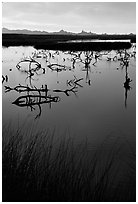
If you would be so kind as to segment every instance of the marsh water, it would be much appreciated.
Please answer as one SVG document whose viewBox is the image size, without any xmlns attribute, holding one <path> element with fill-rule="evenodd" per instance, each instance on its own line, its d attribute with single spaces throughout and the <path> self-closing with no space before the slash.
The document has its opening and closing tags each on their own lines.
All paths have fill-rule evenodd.
<svg viewBox="0 0 138 204">
<path fill-rule="evenodd" d="M 135 47 L 125 51 L 123 50 L 119 51 L 115 50 L 109 51 L 102 51 L 98 52 L 92 51 L 73 52 L 69 51 L 40 50 L 30 47 L 18 46 L 20 47 L 2 47 L 2 73 L 3 77 L 2 90 L 3 94 L 2 101 L 2 110 L 3 124 L 12 123 L 12 127 L 22 126 L 22 124 L 28 124 L 22 127 L 30 129 L 31 125 L 38 130 L 47 129 L 55 129 L 58 135 L 63 134 L 67 132 L 77 140 L 82 140 L 87 137 L 90 143 L 95 144 L 102 142 L 109 135 L 113 135 L 124 139 L 135 147 L 135 138 L 136 120 L 135 116 L 136 108 L 136 102 L 135 97 L 136 89 L 135 85 L 136 81 L 136 68 Z M 127 52 L 127 64 L 121 61 L 121 58 L 125 57 Z M 129 78 L 129 83 L 125 86 L 126 82 Z"/>
</svg>

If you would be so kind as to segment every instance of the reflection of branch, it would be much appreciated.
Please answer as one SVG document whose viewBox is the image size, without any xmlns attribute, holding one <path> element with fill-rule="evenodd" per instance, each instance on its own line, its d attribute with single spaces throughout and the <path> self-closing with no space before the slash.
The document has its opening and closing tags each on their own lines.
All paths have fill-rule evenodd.
<svg viewBox="0 0 138 204">
<path fill-rule="evenodd" d="M 82 51 L 77 53 L 72 52 L 70 53 L 72 57 L 71 59 L 72 63 L 72 68 L 75 69 L 75 64 L 77 60 L 80 60 L 81 62 L 81 57 Z"/>
<path fill-rule="evenodd" d="M 84 67 L 86 68 L 81 71 L 86 71 L 86 84 L 87 82 L 90 86 L 91 84 L 91 79 L 90 81 L 89 71 L 91 70 L 90 67 L 91 66 L 86 67 Z"/>
<path fill-rule="evenodd" d="M 28 59 L 25 59 L 20 61 L 16 66 L 19 71 L 21 68 L 20 64 L 25 62 L 29 62 L 30 63 L 29 66 L 29 71 L 31 69 L 33 71 L 37 71 L 41 68 L 41 64 L 32 58 Z M 34 63 L 36 66 L 36 68 L 31 68 L 31 64 Z"/>
<path fill-rule="evenodd" d="M 119 64 L 122 65 L 122 69 L 124 66 L 128 67 L 129 65 L 129 61 L 127 60 L 122 59 L 121 62 L 123 62 Z"/>
<path fill-rule="evenodd" d="M 76 77 L 76 81 L 75 79 L 74 84 L 80 87 L 84 87 L 78 83 L 79 81 L 83 80 L 83 78 L 77 79 Z M 74 77 L 75 77 L 75 76 L 74 75 Z"/>
<path fill-rule="evenodd" d="M 127 108 L 127 96 L 128 90 L 129 92 L 131 88 L 130 83 L 131 82 L 133 81 L 128 77 L 127 66 L 126 67 L 126 73 L 124 85 L 125 91 L 125 108 Z"/>
<path fill-rule="evenodd" d="M 77 87 L 75 85 L 74 87 L 70 89 L 62 90 L 56 89 L 52 91 L 55 92 L 60 92 L 64 93 L 68 96 L 69 96 L 69 92 L 72 92 L 76 95 L 77 90 L 76 89 Z"/>
<path fill-rule="evenodd" d="M 67 79 L 67 85 L 73 86 L 71 85 L 75 86 L 78 85 L 76 86 L 83 87 L 83 86 L 78 83 L 79 81 L 83 80 L 83 78 L 77 79 L 75 75 L 74 74 L 74 79 L 68 81 Z"/>
<path fill-rule="evenodd" d="M 26 96 L 21 96 L 16 99 L 12 104 L 15 104 L 22 107 L 26 106 L 35 105 L 46 103 L 53 102 L 57 102 L 59 101 L 59 97 L 58 96 L 52 97 L 53 96 L 48 96 L 32 95 L 24 95 Z"/>
<path fill-rule="evenodd" d="M 91 85 L 91 81 L 89 75 L 89 70 L 87 68 L 86 75 L 86 83 L 88 83 L 89 87 Z"/>
<path fill-rule="evenodd" d="M 32 86 L 31 80 L 35 80 L 32 78 L 34 75 L 34 73 L 38 75 L 37 70 L 38 72 L 41 68 L 42 69 L 44 74 L 45 72 L 43 68 L 42 68 L 40 63 L 36 61 L 32 58 L 30 57 L 29 59 L 25 59 L 20 61 L 16 66 L 19 71 L 23 73 L 25 73 L 29 76 L 26 77 L 26 81 L 28 77 L 29 79 L 30 85 Z M 21 65 L 20 64 L 25 62 L 29 62 L 29 66 L 28 70 L 24 69 L 21 69 Z M 34 68 L 31 67 L 32 63 L 34 63 L 36 67 Z"/>
<path fill-rule="evenodd" d="M 36 115 L 35 119 L 39 118 L 41 116 L 41 112 L 42 112 L 40 104 L 38 104 L 39 109 L 39 113 Z"/>
<path fill-rule="evenodd" d="M 3 85 L 4 81 L 8 82 L 8 76 L 7 75 L 5 76 L 2 75 L 2 83 Z"/>
<path fill-rule="evenodd" d="M 48 65 L 46 66 L 48 67 L 53 71 L 59 71 L 66 70 L 65 66 L 66 67 L 65 65 L 53 64 Z M 55 66 L 53 67 L 58 66 L 57 68 L 53 68 L 51 67 Z M 63 68 L 58 68 L 58 67 L 62 67 Z"/>
<path fill-rule="evenodd" d="M 50 90 L 46 88 L 48 87 L 47 86 L 46 84 L 44 89 L 42 84 L 42 88 L 36 88 L 34 85 L 34 88 L 30 88 L 27 84 L 27 86 L 21 85 L 20 84 L 18 85 L 13 88 L 9 87 L 10 86 L 5 86 L 5 92 L 10 92 L 8 91 L 14 90 L 20 93 L 23 92 L 36 92 L 34 91 L 41 92 L 47 92 Z"/>
<path fill-rule="evenodd" d="M 36 109 L 32 106 L 38 105 L 39 109 L 39 112 L 37 116 L 36 117 L 36 118 L 40 117 L 41 113 L 41 106 L 39 105 L 43 104 L 48 103 L 52 104 L 50 103 L 55 102 L 59 102 L 60 100 L 59 96 L 49 96 L 33 95 L 24 95 L 26 96 L 21 96 L 17 98 L 14 102 L 11 103 L 14 104 L 20 107 L 30 107 L 32 112 L 32 110 L 34 110 Z"/>
<path fill-rule="evenodd" d="M 92 64 L 95 65 L 97 63 L 98 59 L 100 60 L 99 56 L 100 58 L 100 53 L 98 56 L 98 53 L 95 53 L 95 62 Z"/>
</svg>

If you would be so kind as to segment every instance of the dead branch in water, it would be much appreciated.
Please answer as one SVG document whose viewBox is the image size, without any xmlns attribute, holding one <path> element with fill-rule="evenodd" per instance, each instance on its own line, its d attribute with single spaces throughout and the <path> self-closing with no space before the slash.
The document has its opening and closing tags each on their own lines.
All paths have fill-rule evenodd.
<svg viewBox="0 0 138 204">
<path fill-rule="evenodd" d="M 50 90 L 46 87 L 48 86 L 46 84 L 44 89 L 43 84 L 41 88 L 38 88 L 34 86 L 34 88 L 29 87 L 28 85 L 26 86 L 20 84 L 18 85 L 13 88 L 12 88 L 9 86 L 4 86 L 5 88 L 5 93 L 13 90 L 19 92 L 19 93 L 26 92 L 37 92 L 35 91 L 40 92 L 47 92 Z"/>
<path fill-rule="evenodd" d="M 76 96 L 76 92 L 79 91 L 75 89 L 78 87 L 74 86 L 73 88 L 64 90 L 56 89 L 52 91 L 55 92 L 59 92 L 64 93 L 68 96 L 70 96 L 69 93 L 70 92 L 74 93 Z"/>
<path fill-rule="evenodd" d="M 66 71 L 66 68 L 70 68 L 64 65 L 56 64 L 56 63 L 55 64 L 50 64 L 46 66 L 51 69 L 52 71 L 58 71 L 59 72 L 59 71 L 63 71 L 63 70 Z M 57 66 L 57 68 L 55 68 L 55 66 Z M 59 68 L 60 66 L 61 68 Z M 54 67 L 54 68 L 53 67 Z"/>
<path fill-rule="evenodd" d="M 51 103 L 55 102 L 59 102 L 60 101 L 60 97 L 58 96 L 52 96 L 48 95 L 50 96 L 33 95 L 24 95 L 26 96 L 21 96 L 17 98 L 14 102 L 11 103 L 14 104 L 20 107 L 30 107 L 32 112 L 34 110 L 35 110 L 34 106 L 37 105 L 39 108 L 39 112 L 35 118 L 35 119 L 39 117 L 40 117 L 42 111 L 41 109 L 41 105 L 44 104 L 50 104 L 51 107 Z"/>
<path fill-rule="evenodd" d="M 29 59 L 24 59 L 18 62 L 18 64 L 16 66 L 19 71 L 21 68 L 20 64 L 25 62 L 29 62 L 30 63 L 29 66 L 29 70 L 32 69 L 30 70 L 36 71 L 41 68 L 41 64 L 37 61 L 30 57 Z M 37 66 L 36 67 L 35 69 L 31 68 L 31 64 L 33 63 Z"/>
<path fill-rule="evenodd" d="M 83 86 L 78 83 L 79 81 L 83 80 L 83 78 L 77 79 L 75 75 L 74 74 L 74 79 L 68 81 L 67 79 L 67 85 L 73 86 L 71 85 L 75 86 L 78 85 L 76 86 L 83 87 Z"/>
</svg>

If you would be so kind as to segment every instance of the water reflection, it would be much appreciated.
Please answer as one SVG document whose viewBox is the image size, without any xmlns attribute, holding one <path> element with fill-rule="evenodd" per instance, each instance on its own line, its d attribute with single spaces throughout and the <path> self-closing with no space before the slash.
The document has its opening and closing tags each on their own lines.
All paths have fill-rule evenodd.
<svg viewBox="0 0 138 204">
<path fill-rule="evenodd" d="M 128 91 L 131 89 L 130 84 L 131 80 L 128 75 L 128 70 L 130 59 L 136 57 L 136 51 L 134 45 L 131 50 L 125 50 L 127 49 L 122 50 L 110 51 L 98 51 L 100 52 L 94 51 L 62 51 L 56 50 L 58 51 L 43 50 L 33 51 L 30 56 L 24 57 L 15 65 L 18 71 L 26 76 L 25 80 L 23 85 L 20 84 L 13 87 L 5 86 L 5 94 L 11 91 L 15 91 L 20 94 L 26 94 L 16 98 L 12 103 L 20 107 L 30 107 L 31 111 L 35 110 L 34 106 L 38 106 L 39 112 L 35 118 L 40 118 L 42 111 L 41 104 L 49 104 L 51 108 L 52 103 L 58 102 L 61 100 L 62 92 L 66 96 L 70 96 L 72 92 L 77 97 L 78 89 L 83 87 L 84 77 L 79 77 L 73 74 L 73 78 L 68 78 L 66 81 L 65 87 L 59 88 L 55 87 L 52 89 L 48 89 L 48 83 L 42 84 L 40 89 L 34 82 L 39 81 L 41 75 L 47 75 L 48 69 L 52 72 L 62 73 L 69 71 L 74 72 L 74 70 L 79 69 L 79 65 L 81 67 L 81 71 L 86 72 L 85 79 L 85 84 L 91 85 L 91 79 L 90 74 L 92 69 L 95 68 L 97 73 L 102 73 L 98 70 L 96 65 L 101 61 L 105 59 L 106 61 L 114 63 L 120 62 L 120 68 L 123 69 L 125 68 L 125 72 L 126 72 L 124 85 L 125 93 L 125 108 L 127 105 Z M 8 82 L 9 77 L 6 75 L 2 75 L 2 83 Z M 57 96 L 53 96 L 56 92 Z M 56 82 L 59 83 L 59 81 Z"/>
<path fill-rule="evenodd" d="M 37 95 L 27 95 L 18 97 L 14 102 L 11 103 L 14 104 L 20 107 L 30 107 L 31 111 L 35 110 L 34 106 L 36 106 L 36 104 L 39 108 L 39 112 L 36 116 L 35 119 L 40 117 L 42 111 L 41 108 L 41 104 L 50 104 L 50 108 L 51 107 L 51 103 L 58 102 L 60 101 L 60 99 L 57 95 L 56 97 L 54 96 L 44 96 L 39 94 Z"/>
<path fill-rule="evenodd" d="M 125 92 L 125 108 L 127 108 L 127 104 L 128 90 L 129 92 L 131 88 L 130 83 L 131 81 L 132 83 L 132 81 L 128 75 L 127 67 L 128 69 L 128 63 L 125 68 L 126 73 L 125 78 L 124 86 Z"/>
<path fill-rule="evenodd" d="M 28 74 L 27 75 L 25 82 L 28 78 L 29 80 L 30 86 L 33 87 L 32 82 L 32 80 L 36 80 L 32 78 L 34 77 L 33 76 L 36 74 L 37 75 L 41 75 L 37 73 L 39 72 L 38 71 L 41 69 L 43 69 L 41 66 L 41 65 L 38 61 L 34 60 L 31 56 L 29 59 L 24 59 L 19 62 L 16 66 L 17 69 L 22 73 Z M 26 65 L 27 63 L 27 68 L 23 68 L 25 63 Z M 44 73 L 44 69 L 43 71 L 42 73 Z"/>
<path fill-rule="evenodd" d="M 65 90 L 57 89 L 50 90 L 46 84 L 41 87 L 42 88 L 38 88 L 35 86 L 34 85 L 32 88 L 32 83 L 30 83 L 31 86 L 27 85 L 28 86 L 22 85 L 20 84 L 14 87 L 7 86 L 3 86 L 5 87 L 5 93 L 12 91 L 15 91 L 19 93 L 26 93 L 28 94 L 19 97 L 13 102 L 11 103 L 21 107 L 30 107 L 31 111 L 35 110 L 34 106 L 38 105 L 39 109 L 39 112 L 35 118 L 35 119 L 40 117 L 41 115 L 42 110 L 41 109 L 41 104 L 49 104 L 51 109 L 51 103 L 60 101 L 60 97 L 58 96 L 52 96 L 49 94 L 48 96 L 48 93 L 49 91 L 59 93 L 63 93 L 67 96 L 70 96 L 70 93 L 74 93 L 76 97 L 76 93 L 78 92 L 78 87 L 82 87 L 79 82 L 82 80 L 83 80 L 83 78 L 77 79 L 77 78 L 75 75 L 74 78 L 75 79 L 67 80 L 67 85 L 71 86 L 72 87 Z"/>
<path fill-rule="evenodd" d="M 8 82 L 8 76 L 7 75 L 3 76 L 2 74 L 2 85 L 4 82 Z"/>
<path fill-rule="evenodd" d="M 58 102 L 60 101 L 60 97 L 58 96 L 54 96 L 48 95 L 49 88 L 48 90 L 47 86 L 46 84 L 44 89 L 43 84 L 41 88 L 35 88 L 37 87 L 32 88 L 28 86 L 20 85 L 19 83 L 19 85 L 13 88 L 9 87 L 10 86 L 5 86 L 5 92 L 9 92 L 13 90 L 19 93 L 26 93 L 28 94 L 19 97 L 13 102 L 11 103 L 21 107 L 30 107 L 31 111 L 35 110 L 34 106 L 36 106 L 36 104 L 39 108 L 39 112 L 36 116 L 35 119 L 40 117 L 42 111 L 41 108 L 41 104 L 50 104 L 50 108 L 51 107 L 51 103 Z"/>
</svg>

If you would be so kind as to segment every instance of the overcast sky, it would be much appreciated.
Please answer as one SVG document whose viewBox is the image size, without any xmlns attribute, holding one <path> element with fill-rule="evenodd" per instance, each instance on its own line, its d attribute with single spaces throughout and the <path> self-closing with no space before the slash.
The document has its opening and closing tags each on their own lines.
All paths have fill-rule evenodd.
<svg viewBox="0 0 138 204">
<path fill-rule="evenodd" d="M 73 32 L 79 32 L 82 30 L 100 33 L 136 33 L 136 3 L 130 2 L 85 2 L 39 2 L 4 2 L 2 6 L 2 26 L 11 29 L 21 29 L 40 30 L 44 30 L 49 32 L 58 31 L 62 29 Z"/>
</svg>

